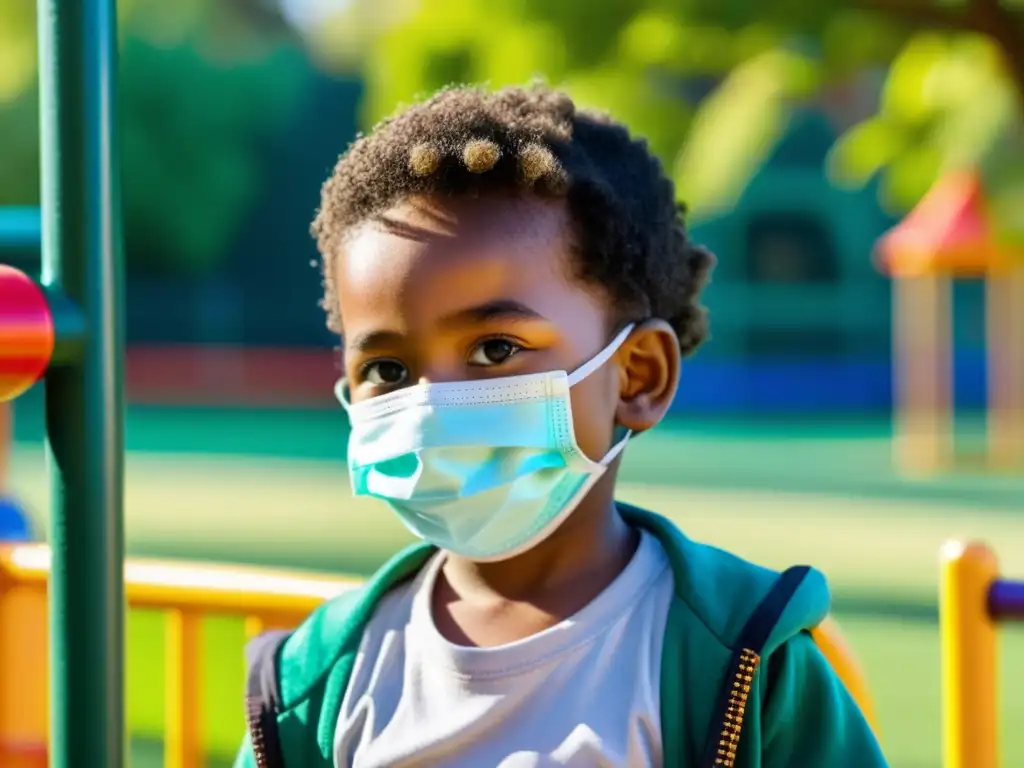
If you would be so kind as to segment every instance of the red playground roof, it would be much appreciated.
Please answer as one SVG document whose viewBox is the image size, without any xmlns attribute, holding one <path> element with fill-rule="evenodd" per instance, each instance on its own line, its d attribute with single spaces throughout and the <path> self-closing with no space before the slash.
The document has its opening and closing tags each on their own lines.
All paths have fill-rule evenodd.
<svg viewBox="0 0 1024 768">
<path fill-rule="evenodd" d="M 966 277 L 984 275 L 1004 265 L 1008 260 L 1007 249 L 999 244 L 989 220 L 980 177 L 974 170 L 952 174 L 938 181 L 916 207 L 897 225 L 880 238 L 875 249 L 880 269 L 893 277 L 906 277 L 940 273 Z"/>
</svg>

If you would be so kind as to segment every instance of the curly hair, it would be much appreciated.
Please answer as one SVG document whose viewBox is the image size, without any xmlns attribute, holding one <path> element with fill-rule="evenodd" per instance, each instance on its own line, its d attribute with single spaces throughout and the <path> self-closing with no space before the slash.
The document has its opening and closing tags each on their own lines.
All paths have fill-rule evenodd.
<svg viewBox="0 0 1024 768">
<path fill-rule="evenodd" d="M 324 301 L 330 329 L 340 334 L 332 261 L 349 230 L 409 197 L 423 195 L 459 196 L 487 193 L 525 194 L 565 199 L 574 231 L 574 274 L 585 283 L 603 287 L 619 319 L 641 320 L 653 317 L 668 321 L 678 335 L 682 354 L 689 355 L 707 338 L 708 315 L 699 298 L 715 262 L 711 252 L 690 242 L 684 220 L 685 207 L 677 201 L 673 184 L 645 141 L 631 137 L 626 127 L 603 114 L 578 109 L 566 94 L 541 85 L 490 91 L 468 86 L 450 87 L 378 124 L 369 135 L 359 137 L 341 158 L 322 188 L 320 208 L 311 228 L 323 258 Z"/>
</svg>

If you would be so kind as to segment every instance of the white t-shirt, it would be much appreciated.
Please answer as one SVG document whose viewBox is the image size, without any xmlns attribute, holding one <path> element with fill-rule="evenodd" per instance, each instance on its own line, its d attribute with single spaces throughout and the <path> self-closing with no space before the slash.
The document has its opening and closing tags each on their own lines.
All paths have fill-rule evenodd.
<svg viewBox="0 0 1024 768">
<path fill-rule="evenodd" d="M 598 597 L 572 617 L 532 637 L 492 649 L 451 645 L 437 630 L 431 614 L 431 594 L 444 555 L 434 557 L 415 579 L 395 589 L 381 601 L 363 636 L 337 724 L 334 747 L 335 768 L 397 768 L 401 766 L 443 766 L 447 768 L 522 768 L 538 766 L 574 766 L 578 768 L 659 768 L 663 764 L 660 719 L 660 670 L 663 636 L 674 583 L 666 555 L 654 536 L 642 531 L 638 549 L 626 568 Z"/>
</svg>

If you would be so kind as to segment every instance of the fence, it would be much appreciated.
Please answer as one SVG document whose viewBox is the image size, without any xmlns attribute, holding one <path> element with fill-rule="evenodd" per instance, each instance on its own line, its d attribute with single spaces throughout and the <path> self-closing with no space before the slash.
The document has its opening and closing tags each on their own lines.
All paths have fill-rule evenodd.
<svg viewBox="0 0 1024 768">
<path fill-rule="evenodd" d="M 996 628 L 999 622 L 1024 621 L 1024 583 L 1000 579 L 997 560 L 991 549 L 980 543 L 949 542 L 943 549 L 940 588 L 940 616 L 943 713 L 943 755 L 945 768 L 996 768 L 999 764 L 997 677 L 998 673 Z"/>
<path fill-rule="evenodd" d="M 130 608 L 165 611 L 166 653 L 165 759 L 167 768 L 199 768 L 204 764 L 205 746 L 200 688 L 205 670 L 200 637 L 200 623 L 204 616 L 223 615 L 245 617 L 248 636 L 266 628 L 293 627 L 326 599 L 359 585 L 354 579 L 242 567 L 131 559 L 125 567 L 126 594 Z M 0 547 L 0 763 L 7 768 L 36 768 L 47 765 L 47 708 L 45 679 L 47 675 L 47 583 L 50 560 L 50 550 L 41 544 Z M 812 632 L 819 647 L 839 674 L 877 732 L 877 724 L 865 677 L 834 621 L 828 619 Z"/>
<path fill-rule="evenodd" d="M 300 573 L 191 563 L 133 559 L 125 564 L 126 597 L 131 608 L 165 611 L 166 650 L 165 759 L 167 768 L 198 768 L 204 764 L 205 745 L 200 691 L 204 662 L 200 640 L 200 623 L 204 616 L 223 615 L 245 617 L 247 634 L 252 635 L 267 628 L 295 626 L 324 600 L 359 584 L 352 579 Z M 50 564 L 50 549 L 41 545 L 0 546 L 0 764 L 7 768 L 35 768 L 47 765 L 47 715 L 46 684 L 48 661 L 47 610 L 47 582 Z M 239 691 L 238 707 L 241 711 L 243 692 Z M 242 665 L 241 648 L 237 657 Z"/>
</svg>

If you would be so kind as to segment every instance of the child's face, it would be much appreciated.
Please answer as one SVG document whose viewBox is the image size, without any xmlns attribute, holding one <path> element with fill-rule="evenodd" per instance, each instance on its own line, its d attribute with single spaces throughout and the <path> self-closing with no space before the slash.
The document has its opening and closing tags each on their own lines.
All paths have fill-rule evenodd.
<svg viewBox="0 0 1024 768">
<path fill-rule="evenodd" d="M 345 351 L 345 371 L 354 403 L 418 382 L 451 382 L 561 370 L 570 372 L 597 354 L 611 339 L 607 300 L 599 289 L 587 287 L 572 277 L 568 216 L 561 203 L 527 199 L 479 198 L 437 201 L 420 199 L 399 204 L 377 221 L 362 225 L 348 240 L 334 267 Z M 573 387 L 571 395 L 577 443 L 592 460 L 600 460 L 611 445 L 623 390 L 631 385 L 621 365 L 606 365 Z"/>
</svg>

